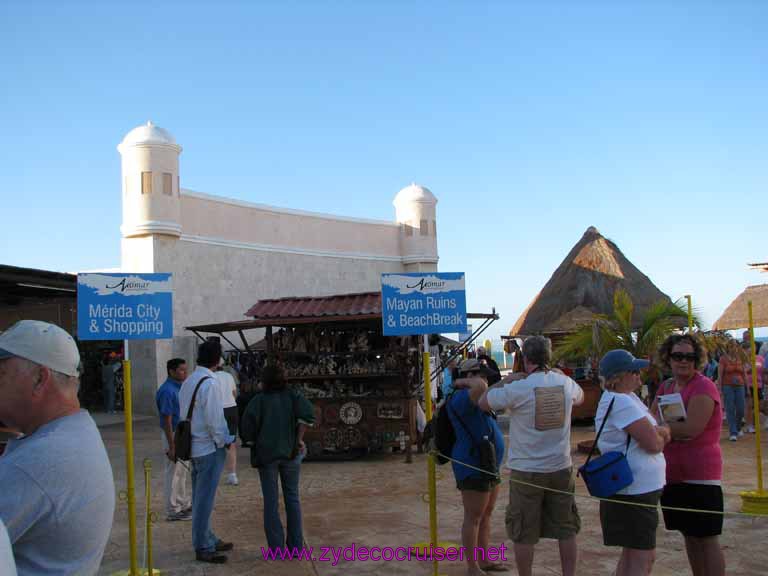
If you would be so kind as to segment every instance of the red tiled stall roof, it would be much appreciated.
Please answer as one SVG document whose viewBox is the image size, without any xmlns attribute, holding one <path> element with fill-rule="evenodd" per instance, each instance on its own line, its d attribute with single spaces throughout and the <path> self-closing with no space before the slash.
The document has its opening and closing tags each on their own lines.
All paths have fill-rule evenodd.
<svg viewBox="0 0 768 576">
<path fill-rule="evenodd" d="M 317 297 L 293 297 L 260 300 L 244 314 L 252 318 L 245 320 L 185 327 L 203 339 L 200 333 L 213 333 L 221 335 L 228 332 L 239 332 L 241 340 L 246 340 L 242 331 L 271 326 L 284 326 L 321 323 L 343 323 L 363 321 L 374 322 L 381 322 L 381 292 L 367 292 Z M 490 314 L 478 313 L 467 313 L 467 319 L 499 319 L 495 311 Z"/>
<path fill-rule="evenodd" d="M 272 320 L 279 321 L 283 320 L 316 318 L 320 320 L 333 318 L 358 319 L 372 319 L 381 317 L 381 292 L 366 292 L 322 297 L 294 297 L 260 300 L 247 311 L 245 315 L 260 320 Z"/>
</svg>

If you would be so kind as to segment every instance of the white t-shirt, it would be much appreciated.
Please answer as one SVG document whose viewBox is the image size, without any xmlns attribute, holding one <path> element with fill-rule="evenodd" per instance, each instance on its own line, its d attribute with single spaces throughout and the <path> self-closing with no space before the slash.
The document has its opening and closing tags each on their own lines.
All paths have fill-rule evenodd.
<svg viewBox="0 0 768 576">
<path fill-rule="evenodd" d="M 233 376 L 224 370 L 216 371 L 215 374 L 219 382 L 219 386 L 217 386 L 217 390 L 219 391 L 222 405 L 223 408 L 233 407 L 237 405 L 235 397 L 236 393 L 236 384 Z"/>
<path fill-rule="evenodd" d="M 605 391 L 600 399 L 595 418 L 596 430 L 601 426 L 611 400 L 615 398 L 614 404 L 598 442 L 598 448 L 602 454 L 612 451 L 625 453 L 628 434 L 624 428 L 644 417 L 655 427 L 658 423 L 635 393 L 617 393 Z M 662 489 L 665 484 L 666 463 L 663 453 L 651 454 L 647 452 L 633 439 L 626 454 L 634 480 L 632 484 L 617 493 L 623 495 L 643 494 Z"/>
<path fill-rule="evenodd" d="M 571 378 L 556 372 L 533 372 L 523 380 L 515 381 L 489 391 L 487 397 L 489 405 L 495 410 L 507 409 L 510 419 L 507 467 L 514 470 L 532 472 L 554 472 L 572 466 L 570 439 L 572 406 L 582 402 L 584 397 L 582 389 Z"/>
</svg>

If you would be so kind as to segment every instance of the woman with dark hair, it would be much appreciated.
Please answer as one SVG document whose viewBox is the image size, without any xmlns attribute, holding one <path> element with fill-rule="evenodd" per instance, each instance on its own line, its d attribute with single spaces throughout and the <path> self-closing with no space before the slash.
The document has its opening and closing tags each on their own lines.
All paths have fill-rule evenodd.
<svg viewBox="0 0 768 576">
<path fill-rule="evenodd" d="M 725 563 L 719 540 L 723 525 L 722 456 L 719 442 L 722 423 L 721 398 L 714 383 L 699 372 L 704 359 L 704 353 L 697 339 L 689 334 L 669 336 L 658 353 L 662 362 L 672 372 L 672 378 L 661 384 L 651 412 L 658 415 L 658 405 L 665 395 L 679 394 L 685 409 L 686 417 L 668 423 L 673 440 L 663 449 L 666 462 L 666 483 L 661 498 L 661 506 L 666 507 L 710 510 L 714 513 L 662 510 L 667 530 L 679 530 L 684 536 L 687 554 L 694 576 L 722 576 L 725 572 Z"/>
<path fill-rule="evenodd" d="M 264 528 L 270 549 L 281 548 L 302 548 L 303 536 L 299 491 L 300 464 L 306 453 L 306 449 L 303 438 L 306 428 L 314 423 L 314 410 L 312 405 L 300 392 L 287 389 L 283 369 L 276 365 L 266 365 L 262 372 L 262 390 L 251 399 L 244 413 L 240 429 L 243 440 L 251 444 L 251 465 L 259 470 L 264 506 Z M 282 486 L 287 518 L 287 541 L 279 513 L 278 477 Z"/>
<path fill-rule="evenodd" d="M 463 547 L 469 552 L 466 557 L 467 567 L 467 576 L 480 576 L 492 571 L 508 571 L 507 566 L 501 563 L 488 561 L 483 557 L 480 563 L 473 553 L 478 548 L 487 550 L 490 538 L 491 517 L 499 493 L 501 481 L 498 472 L 504 459 L 504 444 L 503 435 L 492 413 L 478 408 L 478 400 L 488 389 L 488 380 L 495 374 L 491 368 L 477 359 L 467 359 L 459 367 L 459 378 L 453 384 L 454 392 L 447 397 L 445 406 L 457 437 L 450 456 L 456 460 L 452 465 L 457 487 L 461 493 L 464 512 L 461 534 Z M 493 458 L 493 462 L 484 462 L 481 453 L 483 449 Z M 489 450 L 487 444 L 493 445 L 493 453 Z M 470 464 L 471 468 L 461 463 Z"/>
</svg>

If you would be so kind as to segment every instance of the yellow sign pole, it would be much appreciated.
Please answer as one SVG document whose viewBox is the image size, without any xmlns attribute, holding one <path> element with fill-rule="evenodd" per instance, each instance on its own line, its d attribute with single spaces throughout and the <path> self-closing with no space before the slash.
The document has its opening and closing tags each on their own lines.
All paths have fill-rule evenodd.
<svg viewBox="0 0 768 576">
<path fill-rule="evenodd" d="M 152 525 L 154 521 L 154 514 L 151 508 L 151 474 L 152 464 L 151 460 L 147 458 L 143 463 L 145 478 L 145 499 L 146 503 L 145 508 L 145 526 L 146 574 L 149 576 L 159 576 L 160 572 L 153 569 Z"/>
<path fill-rule="evenodd" d="M 134 460 L 133 445 L 132 412 L 131 371 L 130 361 L 126 359 L 124 363 L 124 407 L 126 454 L 127 488 L 129 535 L 130 570 L 130 576 L 138 576 L 136 529 L 135 489 L 134 480 Z"/>
<path fill-rule="evenodd" d="M 433 550 L 437 545 L 437 521 L 436 498 L 436 465 L 434 455 L 430 453 L 428 456 L 428 479 L 429 501 L 430 543 Z M 423 357 L 425 392 L 425 409 L 427 422 L 431 421 L 433 414 L 431 386 L 430 361 L 430 357 L 428 345 L 428 336 L 424 336 L 424 350 Z M 433 556 L 433 576 L 438 576 L 438 561 Z"/>
<path fill-rule="evenodd" d="M 685 298 L 687 299 L 688 313 L 688 325 L 689 333 L 693 331 L 693 321 L 692 308 L 691 295 L 686 295 Z"/>
<path fill-rule="evenodd" d="M 753 404 L 755 435 L 757 455 L 758 489 L 758 493 L 763 493 L 763 478 L 762 465 L 761 442 L 761 433 L 759 411 L 759 404 L 757 382 L 756 357 L 756 350 L 754 332 L 752 302 L 748 301 L 748 306 L 749 320 L 750 344 L 752 386 Z"/>
<path fill-rule="evenodd" d="M 740 494 L 742 499 L 742 511 L 746 512 L 764 514 L 768 515 L 768 494 L 764 493 L 763 484 L 762 455 L 761 446 L 761 434 L 759 412 L 759 403 L 757 385 L 756 356 L 753 319 L 752 302 L 748 300 L 748 308 L 750 343 L 751 370 L 752 376 L 753 413 L 755 428 L 757 470 L 758 488 L 757 492 L 743 492 Z"/>
</svg>

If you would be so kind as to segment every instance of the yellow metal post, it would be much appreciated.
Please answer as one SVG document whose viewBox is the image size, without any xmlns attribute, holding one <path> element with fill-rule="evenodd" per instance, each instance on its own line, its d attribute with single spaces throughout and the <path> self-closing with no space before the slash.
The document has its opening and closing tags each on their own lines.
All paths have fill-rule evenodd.
<svg viewBox="0 0 768 576">
<path fill-rule="evenodd" d="M 763 482 L 762 457 L 761 442 L 761 433 L 759 415 L 759 405 L 757 385 L 757 379 L 753 317 L 752 308 L 752 302 L 748 301 L 749 330 L 751 343 L 750 351 L 752 374 L 752 388 L 755 429 L 757 471 L 758 487 L 757 491 L 749 491 L 740 493 L 742 500 L 742 512 L 768 515 L 768 494 L 764 493 Z"/>
<path fill-rule="evenodd" d="M 693 321 L 691 295 L 686 295 L 685 298 L 687 299 L 688 315 L 688 325 L 689 333 L 693 331 Z"/>
<path fill-rule="evenodd" d="M 437 545 L 437 521 L 436 498 L 436 466 L 434 454 L 428 454 L 428 479 L 429 501 L 430 541 L 433 550 Z M 424 340 L 425 346 L 423 356 L 424 375 L 425 387 L 425 408 L 427 422 L 431 421 L 433 412 L 431 388 L 430 359 L 427 337 L 425 335 Z M 438 576 L 438 561 L 433 556 L 433 575 Z"/>
<path fill-rule="evenodd" d="M 153 576 L 152 545 L 152 521 L 151 498 L 151 469 L 152 465 L 150 459 L 145 459 L 143 463 L 145 479 L 145 531 L 146 566 L 148 576 Z"/>
<path fill-rule="evenodd" d="M 124 405 L 125 427 L 126 459 L 129 533 L 130 576 L 138 576 L 138 571 L 136 533 L 136 519 L 134 473 L 133 435 L 132 424 L 131 364 L 129 360 L 124 360 Z"/>
<path fill-rule="evenodd" d="M 752 301 L 748 302 L 750 342 L 751 369 L 752 381 L 753 410 L 757 457 L 758 487 L 758 492 L 763 494 L 763 476 L 762 465 L 761 442 L 761 433 L 759 411 L 759 404 L 757 384 L 756 355 L 756 349 L 754 335 Z"/>
</svg>

